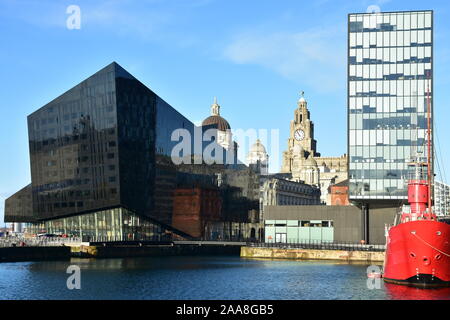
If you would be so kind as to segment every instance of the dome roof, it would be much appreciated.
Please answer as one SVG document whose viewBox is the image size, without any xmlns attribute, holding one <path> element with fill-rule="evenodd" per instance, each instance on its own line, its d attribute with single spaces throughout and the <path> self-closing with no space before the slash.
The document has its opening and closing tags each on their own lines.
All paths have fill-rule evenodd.
<svg viewBox="0 0 450 320">
<path fill-rule="evenodd" d="M 230 125 L 229 124 L 225 119 L 220 116 L 216 115 L 212 115 L 207 118 L 202 122 L 202 126 L 212 126 L 217 129 L 223 131 L 225 131 L 231 129 Z"/>
<path fill-rule="evenodd" d="M 255 143 L 254 143 L 250 149 L 250 152 L 253 153 L 258 153 L 265 154 L 267 153 L 266 150 L 265 146 L 263 145 L 259 139 L 257 139 Z"/>
<path fill-rule="evenodd" d="M 299 104 L 306 104 L 307 101 L 306 100 L 304 97 L 304 91 L 301 92 L 301 97 L 298 101 Z"/>
<path fill-rule="evenodd" d="M 211 115 L 202 122 L 202 126 L 212 126 L 212 127 L 222 131 L 230 130 L 231 128 L 227 120 L 220 116 L 220 106 L 217 102 L 217 98 L 214 98 L 214 102 L 211 106 Z"/>
</svg>

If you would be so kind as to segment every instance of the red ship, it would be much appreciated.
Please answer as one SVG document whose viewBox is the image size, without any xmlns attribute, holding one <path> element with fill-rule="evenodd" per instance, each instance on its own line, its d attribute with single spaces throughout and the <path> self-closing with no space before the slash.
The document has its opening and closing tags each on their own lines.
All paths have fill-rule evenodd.
<svg viewBox="0 0 450 320">
<path fill-rule="evenodd" d="M 429 89 L 428 88 L 427 118 L 428 122 L 427 137 L 427 162 L 422 162 L 417 159 L 414 163 L 414 172 L 408 183 L 408 200 L 410 207 L 409 211 L 403 208 L 400 222 L 387 230 L 387 237 L 384 270 L 384 282 L 427 288 L 450 286 L 450 224 L 438 220 L 437 216 L 433 213 L 431 193 L 432 189 L 431 156 L 431 135 Z"/>
</svg>

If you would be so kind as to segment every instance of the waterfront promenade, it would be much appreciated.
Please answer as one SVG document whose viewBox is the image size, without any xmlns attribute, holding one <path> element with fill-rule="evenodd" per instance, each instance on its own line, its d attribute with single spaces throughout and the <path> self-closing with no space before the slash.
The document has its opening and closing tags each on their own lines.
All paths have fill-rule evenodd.
<svg viewBox="0 0 450 320">
<path fill-rule="evenodd" d="M 204 240 L 143 241 L 106 241 L 84 242 L 79 238 L 42 237 L 32 238 L 20 238 L 10 237 L 0 239 L 0 261 L 17 261 L 57 259 L 67 259 L 71 257 L 88 258 L 109 258 L 154 256 L 219 255 L 226 255 L 239 256 L 246 258 L 292 259 L 303 260 L 336 260 L 352 262 L 357 261 L 384 261 L 384 245 L 364 245 L 360 244 L 320 242 L 286 243 L 266 243 L 251 241 L 218 241 Z"/>
</svg>

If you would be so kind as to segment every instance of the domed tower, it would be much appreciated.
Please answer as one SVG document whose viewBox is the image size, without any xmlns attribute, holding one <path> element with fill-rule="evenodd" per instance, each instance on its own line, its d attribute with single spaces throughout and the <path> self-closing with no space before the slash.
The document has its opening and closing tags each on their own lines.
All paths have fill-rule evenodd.
<svg viewBox="0 0 450 320">
<path fill-rule="evenodd" d="M 301 175 L 301 180 L 303 180 L 306 184 L 319 186 L 320 176 L 319 177 L 320 171 L 316 161 L 311 154 L 310 154 L 308 158 L 304 162 L 302 167 L 300 177 Z"/>
<path fill-rule="evenodd" d="M 259 139 L 257 139 L 255 143 L 251 146 L 250 150 L 247 156 L 247 162 L 250 167 L 253 167 L 256 171 L 261 173 L 262 174 L 268 174 L 268 159 L 269 157 L 266 151 L 266 149 Z"/>
<path fill-rule="evenodd" d="M 217 98 L 215 96 L 214 102 L 211 106 L 211 116 L 207 117 L 202 123 L 202 127 L 205 127 L 205 129 L 218 129 L 217 136 L 217 142 L 224 148 L 228 150 L 233 145 L 231 131 L 231 127 L 226 119 L 220 116 L 220 106 L 217 102 Z"/>
</svg>

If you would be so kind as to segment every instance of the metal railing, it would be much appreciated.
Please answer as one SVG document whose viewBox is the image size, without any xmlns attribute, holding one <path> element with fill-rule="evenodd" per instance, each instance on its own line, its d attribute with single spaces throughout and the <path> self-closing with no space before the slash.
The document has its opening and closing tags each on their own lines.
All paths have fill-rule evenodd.
<svg viewBox="0 0 450 320">
<path fill-rule="evenodd" d="M 63 237 L 36 237 L 32 238 L 18 237 L 2 237 L 0 240 L 0 247 L 12 247 L 35 246 L 43 246 L 41 247 L 50 246 L 62 246 L 81 242 L 81 238 L 75 237 L 61 238 Z"/>
<path fill-rule="evenodd" d="M 381 252 L 385 251 L 385 245 L 377 245 L 339 242 L 340 243 L 333 242 L 329 242 L 315 241 L 305 240 L 307 241 L 289 242 L 265 242 L 261 243 L 251 242 L 246 245 L 253 247 L 270 248 L 295 249 L 304 249 L 327 250 L 333 250 L 356 251 L 364 251 Z"/>
<path fill-rule="evenodd" d="M 82 242 L 97 243 L 118 243 L 127 242 L 131 243 L 136 242 L 163 242 L 172 241 L 173 237 L 169 235 L 164 235 L 142 236 L 134 235 L 130 236 L 126 235 L 119 236 L 82 236 Z"/>
<path fill-rule="evenodd" d="M 197 241 L 220 242 L 254 242 L 259 241 L 254 238 L 244 237 L 227 237 L 219 238 L 215 237 L 187 238 L 178 237 L 168 234 L 164 235 L 160 235 L 146 236 L 134 235 L 112 236 L 83 236 L 82 239 L 83 242 L 97 243 L 127 242 L 131 243 L 136 242 L 169 242 L 176 241 L 180 242 L 187 241 Z"/>
</svg>

